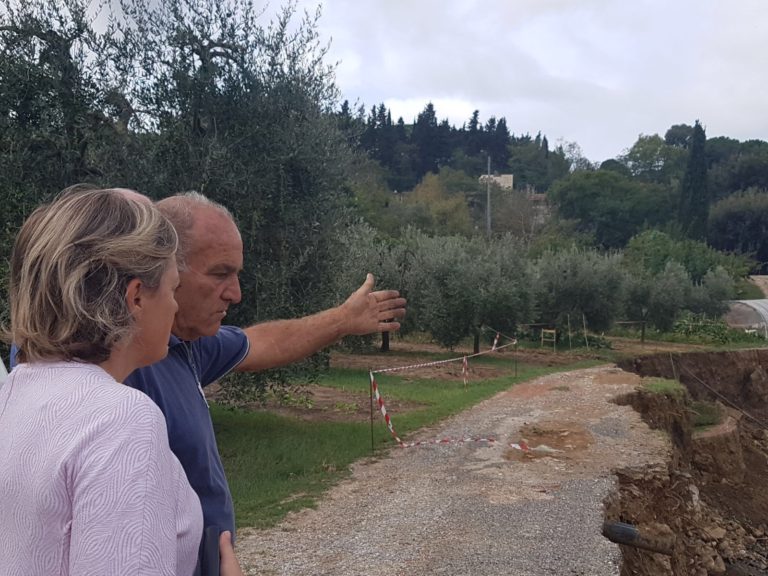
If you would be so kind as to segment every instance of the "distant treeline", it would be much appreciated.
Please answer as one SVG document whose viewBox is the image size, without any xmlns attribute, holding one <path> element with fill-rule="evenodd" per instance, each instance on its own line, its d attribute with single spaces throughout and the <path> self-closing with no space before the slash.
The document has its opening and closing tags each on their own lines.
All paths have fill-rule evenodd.
<svg viewBox="0 0 768 576">
<path fill-rule="evenodd" d="M 373 107 L 367 114 L 363 106 L 353 115 L 346 100 L 339 111 L 340 126 L 354 137 L 361 147 L 387 170 L 387 182 L 392 190 L 405 191 L 414 188 L 428 172 L 437 173 L 441 167 L 450 167 L 476 178 L 487 171 L 488 157 L 494 173 L 514 173 L 519 187 L 530 187 L 543 191 L 547 190 L 554 181 L 568 173 L 575 160 L 583 162 L 575 144 L 568 144 L 567 152 L 561 144 L 551 149 L 547 138 L 539 133 L 534 138 L 527 134 L 517 136 L 510 133 L 506 119 L 492 116 L 483 124 L 478 110 L 459 128 L 453 126 L 445 119 L 438 121 L 434 104 L 428 103 L 412 124 L 406 124 L 401 116 L 395 123 L 384 104 Z"/>
<path fill-rule="evenodd" d="M 344 101 L 338 113 L 341 128 L 355 135 L 360 146 L 387 170 L 387 181 L 393 190 L 404 191 L 414 188 L 427 172 L 437 173 L 441 167 L 450 167 L 475 177 L 485 173 L 489 155 L 493 174 L 514 173 L 517 187 L 546 192 L 555 181 L 577 170 L 609 169 L 643 181 L 665 184 L 682 179 L 694 133 L 694 126 L 686 124 L 672 125 L 664 135 L 642 135 L 621 155 L 597 165 L 583 156 L 577 142 L 561 142 L 552 148 L 545 135 L 515 134 L 510 132 L 505 118 L 492 116 L 483 124 L 478 109 L 458 128 L 446 119 L 439 120 L 434 106 L 430 101 L 412 124 L 406 124 L 401 116 L 393 123 L 391 112 L 382 103 L 366 111 L 363 105 L 353 113 L 348 101 Z M 712 201 L 717 201 L 739 191 L 768 188 L 768 142 L 761 140 L 740 141 L 722 136 L 707 139 L 704 155 Z"/>
<path fill-rule="evenodd" d="M 391 113 L 383 104 L 352 114 L 346 101 L 338 113 L 340 125 L 381 169 L 378 186 L 357 187 L 357 197 L 370 222 L 390 233 L 396 232 L 391 222 L 407 223 L 434 233 L 482 233 L 485 202 L 477 177 L 485 173 L 490 156 L 492 174 L 513 173 L 516 191 L 546 193 L 553 216 L 550 227 L 539 227 L 541 232 L 560 230 L 556 235 L 574 233 L 580 243 L 605 248 L 622 248 L 637 233 L 652 227 L 680 237 L 705 241 L 717 249 L 749 255 L 756 260 L 757 269 L 763 269 L 768 257 L 768 142 L 760 140 L 741 141 L 723 136 L 706 139 L 703 123 L 673 125 L 662 135 L 642 135 L 621 155 L 597 165 L 583 157 L 577 143 L 560 143 L 552 148 L 545 135 L 512 135 L 504 118 L 491 117 L 482 125 L 478 110 L 460 127 L 451 126 L 447 120 L 438 120 L 434 105 L 429 102 L 411 125 L 400 118 L 393 123 Z M 535 234 L 534 210 L 513 193 L 498 195 L 492 204 L 494 233 Z M 439 231 L 439 215 L 424 216 L 424 212 L 449 201 L 459 191 L 464 192 L 466 208 L 453 205 L 454 214 Z M 406 193 L 401 197 L 411 208 L 391 204 L 386 192 Z M 524 227 L 515 215 L 529 218 L 529 225 Z M 432 187 L 425 200 L 424 189 Z M 468 216 L 456 216 L 464 209 Z M 421 213 L 412 206 L 421 205 Z"/>
</svg>

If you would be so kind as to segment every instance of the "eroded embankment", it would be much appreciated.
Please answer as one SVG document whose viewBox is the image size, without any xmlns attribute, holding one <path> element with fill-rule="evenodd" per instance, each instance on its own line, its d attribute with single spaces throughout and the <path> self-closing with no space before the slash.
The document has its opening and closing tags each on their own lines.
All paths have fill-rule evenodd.
<svg viewBox="0 0 768 576">
<path fill-rule="evenodd" d="M 768 360 L 768 349 L 736 352 L 667 354 L 642 357 L 621 363 L 620 367 L 645 377 L 656 376 L 679 380 L 689 390 L 689 395 L 652 393 L 640 390 L 619 399 L 620 403 L 631 404 L 651 427 L 666 430 L 672 441 L 674 455 L 666 468 L 618 471 L 619 491 L 606 500 L 606 521 L 630 523 L 657 549 L 666 549 L 665 555 L 630 546 L 621 546 L 623 555 L 622 575 L 679 575 L 704 576 L 710 574 L 768 574 L 768 434 L 763 424 L 768 414 L 768 375 L 763 367 Z M 722 402 L 724 418 L 720 424 L 703 429 L 694 429 L 692 422 L 692 401 Z"/>
</svg>

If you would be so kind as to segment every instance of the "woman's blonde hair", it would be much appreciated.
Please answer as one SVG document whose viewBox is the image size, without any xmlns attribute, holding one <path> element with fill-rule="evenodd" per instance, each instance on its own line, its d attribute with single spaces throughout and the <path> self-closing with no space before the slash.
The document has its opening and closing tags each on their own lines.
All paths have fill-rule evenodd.
<svg viewBox="0 0 768 576">
<path fill-rule="evenodd" d="M 10 336 L 18 349 L 17 361 L 24 362 L 59 359 L 64 360 L 78 359 L 94 363 L 105 362 L 116 344 L 132 337 L 133 319 L 126 301 L 126 289 L 132 279 L 139 278 L 148 289 L 157 288 L 176 251 L 178 241 L 173 225 L 149 202 L 140 202 L 114 190 L 82 190 L 63 194 L 50 204 L 39 208 L 27 219 L 17 236 L 11 256 L 9 291 L 11 325 Z"/>
</svg>

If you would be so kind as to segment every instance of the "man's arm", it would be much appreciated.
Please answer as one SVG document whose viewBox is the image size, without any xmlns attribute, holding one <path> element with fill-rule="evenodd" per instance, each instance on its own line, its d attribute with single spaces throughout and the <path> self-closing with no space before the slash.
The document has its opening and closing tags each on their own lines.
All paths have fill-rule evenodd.
<svg viewBox="0 0 768 576">
<path fill-rule="evenodd" d="M 238 371 L 255 371 L 282 366 L 302 359 L 338 341 L 345 336 L 397 330 L 400 326 L 398 320 L 404 317 L 406 300 L 395 290 L 373 291 L 374 279 L 373 274 L 368 274 L 364 284 L 341 305 L 303 318 L 265 322 L 243 329 L 250 342 L 249 355 L 234 369 Z"/>
</svg>

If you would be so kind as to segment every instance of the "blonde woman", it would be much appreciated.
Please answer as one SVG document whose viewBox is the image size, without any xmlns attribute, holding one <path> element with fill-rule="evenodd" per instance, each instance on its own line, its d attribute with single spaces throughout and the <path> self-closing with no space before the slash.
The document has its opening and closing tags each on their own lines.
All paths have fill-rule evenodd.
<svg viewBox="0 0 768 576">
<path fill-rule="evenodd" d="M 18 575 L 191 575 L 195 569 L 202 528 L 201 506 L 180 465 L 169 449 L 164 418 L 154 403 L 143 394 L 120 383 L 134 369 L 156 362 L 166 356 L 170 330 L 177 307 L 173 296 L 179 277 L 175 260 L 177 238 L 172 225 L 150 204 L 113 190 L 93 190 L 67 195 L 33 213 L 19 232 L 11 258 L 9 290 L 11 322 L 9 336 L 17 346 L 17 364 L 0 390 L 0 573 Z"/>
</svg>

